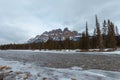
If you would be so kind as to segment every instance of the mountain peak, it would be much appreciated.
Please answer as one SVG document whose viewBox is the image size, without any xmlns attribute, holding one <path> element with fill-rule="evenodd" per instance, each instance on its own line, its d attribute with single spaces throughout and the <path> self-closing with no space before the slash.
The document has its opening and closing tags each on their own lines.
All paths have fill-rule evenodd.
<svg viewBox="0 0 120 80">
<path fill-rule="evenodd" d="M 59 41 L 61 39 L 65 40 L 63 39 L 70 37 L 71 39 L 77 36 L 77 37 L 80 36 L 81 36 L 77 31 L 73 31 L 69 30 L 66 26 L 66 28 L 64 28 L 63 32 L 62 29 L 58 28 L 60 29 L 54 29 L 50 31 L 46 31 L 44 32 L 40 35 L 38 35 L 34 38 L 28 40 L 28 43 L 32 43 L 45 42 L 49 39 L 49 37 L 56 41 Z"/>
<path fill-rule="evenodd" d="M 69 30 L 66 26 L 66 29 L 65 27 L 63 31 L 66 32 L 64 31 L 69 31 Z"/>
</svg>

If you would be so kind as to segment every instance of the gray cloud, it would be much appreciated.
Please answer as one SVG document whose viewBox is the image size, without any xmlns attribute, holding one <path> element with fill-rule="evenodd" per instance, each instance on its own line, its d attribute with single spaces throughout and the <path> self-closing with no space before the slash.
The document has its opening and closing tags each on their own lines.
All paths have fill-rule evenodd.
<svg viewBox="0 0 120 80">
<path fill-rule="evenodd" d="M 105 19 L 111 19 L 116 25 L 120 26 L 119 20 L 120 21 L 119 17 L 120 11 L 119 12 L 120 4 L 119 6 L 120 1 L 118 0 L 89 0 L 91 1 L 85 0 L 0 0 L 0 42 L 1 44 L 6 43 L 21 43 L 26 41 L 30 38 L 47 30 L 47 31 L 56 28 L 60 28 L 69 27 L 70 29 L 80 31 L 80 32 L 84 30 L 86 20 L 87 22 L 88 20 L 89 28 L 91 31 L 94 27 L 95 20 L 94 19 L 94 15 L 97 14 L 100 22 Z"/>
</svg>

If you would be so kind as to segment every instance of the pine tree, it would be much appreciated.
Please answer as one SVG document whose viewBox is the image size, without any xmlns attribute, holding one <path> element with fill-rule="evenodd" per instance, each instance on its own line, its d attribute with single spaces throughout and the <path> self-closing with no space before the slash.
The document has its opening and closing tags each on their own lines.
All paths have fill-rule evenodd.
<svg viewBox="0 0 120 80">
<path fill-rule="evenodd" d="M 85 43 L 86 41 L 86 49 L 88 50 L 90 48 L 89 39 L 88 26 L 87 21 L 86 24 L 86 37 L 85 35 L 86 39 Z"/>
<path fill-rule="evenodd" d="M 58 40 L 58 48 L 59 50 L 63 49 L 61 38 L 59 42 Z"/>
<path fill-rule="evenodd" d="M 64 48 L 66 49 L 70 49 L 70 39 L 71 38 L 67 37 L 64 42 Z"/>
<path fill-rule="evenodd" d="M 94 31 L 92 41 L 92 47 L 93 49 L 97 48 L 97 43 L 96 32 L 96 28 L 94 28 Z"/>
<path fill-rule="evenodd" d="M 51 50 L 54 49 L 54 42 L 52 38 L 50 36 L 47 42 L 47 49 Z"/>
<path fill-rule="evenodd" d="M 97 16 L 96 17 L 96 36 L 97 44 L 97 48 L 99 48 L 101 52 L 102 51 L 103 51 L 104 46 L 103 45 L 103 40 L 100 29 L 100 24 L 99 24 Z"/>
<path fill-rule="evenodd" d="M 81 43 L 81 47 L 82 51 L 85 51 L 86 49 L 86 35 L 84 31 L 82 34 Z"/>
<path fill-rule="evenodd" d="M 116 43 L 115 34 L 114 25 L 109 19 L 108 22 L 108 48 L 112 48 L 114 51 L 116 48 Z"/>
<path fill-rule="evenodd" d="M 107 41 L 106 38 L 107 40 L 108 28 L 107 23 L 105 19 L 103 23 L 102 35 L 103 37 L 103 41 L 104 47 L 107 47 L 107 43 L 106 45 Z"/>
</svg>

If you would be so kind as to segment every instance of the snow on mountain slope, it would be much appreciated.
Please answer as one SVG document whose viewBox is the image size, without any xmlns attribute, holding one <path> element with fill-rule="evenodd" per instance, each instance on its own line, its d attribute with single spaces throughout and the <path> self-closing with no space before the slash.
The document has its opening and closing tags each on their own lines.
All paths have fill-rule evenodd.
<svg viewBox="0 0 120 80">
<path fill-rule="evenodd" d="M 29 43 L 34 43 L 43 42 L 41 41 L 46 42 L 49 38 L 49 37 L 56 41 L 63 40 L 68 37 L 70 37 L 70 39 L 75 39 L 73 38 L 77 39 L 78 39 L 79 36 L 80 38 L 81 34 L 76 31 L 72 31 L 67 28 L 63 29 L 65 30 L 58 29 L 52 30 L 48 32 L 46 30 L 43 34 L 39 35 L 38 35 L 34 38 L 29 39 L 28 42 Z M 76 38 L 76 37 L 77 37 L 77 38 Z"/>
</svg>

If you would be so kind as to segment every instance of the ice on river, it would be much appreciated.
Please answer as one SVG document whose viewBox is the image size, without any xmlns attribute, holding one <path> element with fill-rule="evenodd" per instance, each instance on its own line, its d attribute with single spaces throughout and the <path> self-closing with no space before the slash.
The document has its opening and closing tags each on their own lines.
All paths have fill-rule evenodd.
<svg viewBox="0 0 120 80">
<path fill-rule="evenodd" d="M 32 63 L 31 64 L 29 63 L 24 63 L 16 61 L 13 61 L 5 60 L 1 58 L 0 61 L 0 65 L 3 65 L 10 66 L 15 73 L 16 71 L 20 72 L 18 71 L 23 72 L 29 72 L 33 75 L 27 80 L 42 80 L 44 78 L 48 78 L 48 80 L 71 80 L 71 78 L 75 78 L 77 80 L 120 80 L 120 72 L 109 71 L 101 70 L 92 70 L 94 69 L 88 70 L 83 70 L 83 69 L 79 67 L 63 68 L 55 68 L 43 67 L 37 66 Z M 21 79 L 15 79 L 18 80 L 23 80 Z"/>
</svg>

